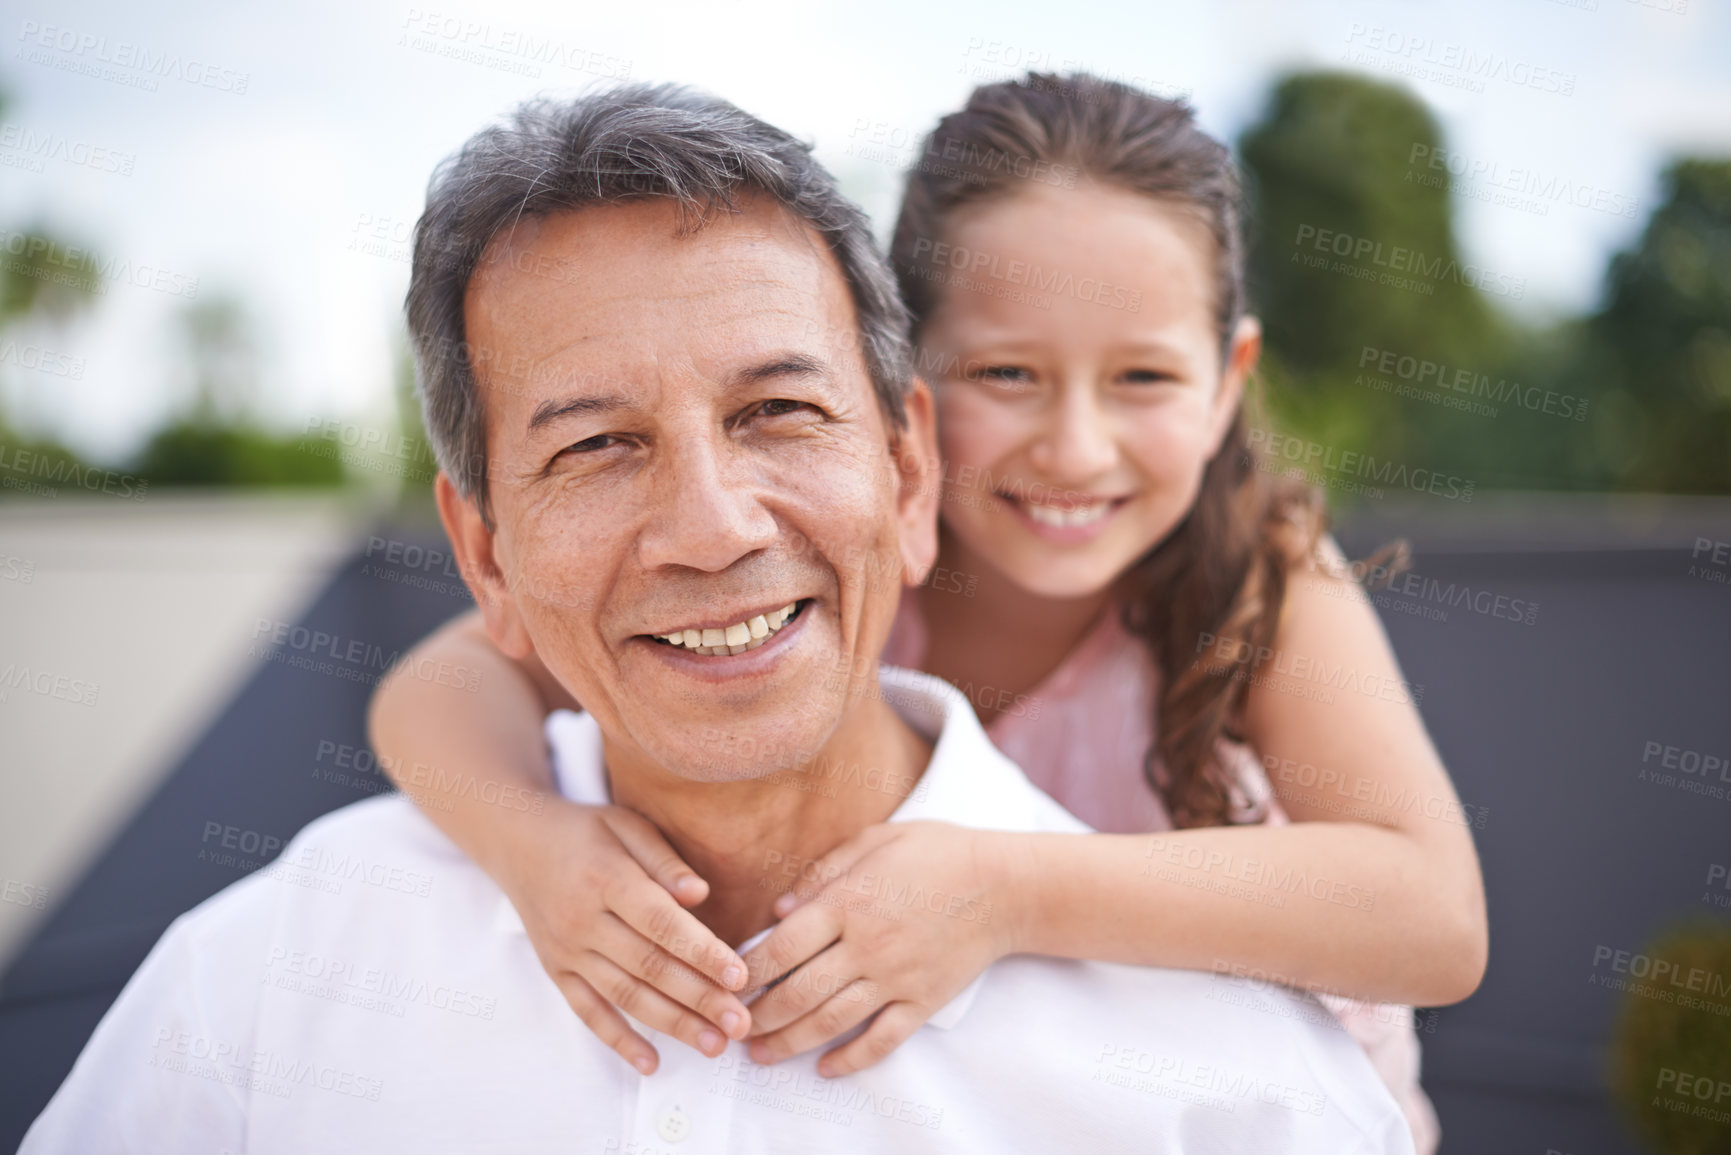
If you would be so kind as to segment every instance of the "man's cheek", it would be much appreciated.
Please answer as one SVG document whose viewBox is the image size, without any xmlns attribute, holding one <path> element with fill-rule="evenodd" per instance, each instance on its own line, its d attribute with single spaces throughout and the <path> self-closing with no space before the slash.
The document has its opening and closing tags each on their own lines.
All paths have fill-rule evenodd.
<svg viewBox="0 0 1731 1155">
<path fill-rule="evenodd" d="M 605 523 L 590 509 L 572 509 L 569 501 L 543 503 L 540 516 L 518 519 L 508 540 L 503 540 L 498 553 L 508 592 L 528 614 L 533 606 L 544 614 L 594 616 L 600 603 L 597 586 L 606 576 L 619 552 L 619 544 L 594 531 Z"/>
</svg>

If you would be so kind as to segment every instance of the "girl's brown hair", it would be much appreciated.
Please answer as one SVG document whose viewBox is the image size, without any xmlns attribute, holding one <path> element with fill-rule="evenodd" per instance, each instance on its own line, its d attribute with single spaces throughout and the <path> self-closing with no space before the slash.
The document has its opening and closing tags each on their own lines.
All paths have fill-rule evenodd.
<svg viewBox="0 0 1731 1155">
<path fill-rule="evenodd" d="M 1243 709 L 1258 654 L 1272 650 L 1289 575 L 1326 530 L 1326 514 L 1315 488 L 1259 469 L 1242 404 L 1204 474 L 1198 498 L 1184 520 L 1120 578 L 1126 627 L 1147 644 L 1159 675 L 1153 743 L 1143 771 L 1179 826 L 1215 825 L 1259 818 L 1219 756 L 1220 740 L 1243 741 Z M 913 316 L 915 340 L 936 306 L 944 272 L 931 260 L 950 214 L 963 205 L 1010 196 L 1030 182 L 1070 185 L 1084 178 L 1149 196 L 1200 219 L 1212 234 L 1216 272 L 1214 314 L 1222 345 L 1222 372 L 1245 302 L 1240 186 L 1226 147 L 1198 128 L 1189 106 L 1084 74 L 1037 74 L 977 88 L 963 109 L 944 118 L 926 141 L 908 182 L 891 249 L 892 262 Z"/>
</svg>

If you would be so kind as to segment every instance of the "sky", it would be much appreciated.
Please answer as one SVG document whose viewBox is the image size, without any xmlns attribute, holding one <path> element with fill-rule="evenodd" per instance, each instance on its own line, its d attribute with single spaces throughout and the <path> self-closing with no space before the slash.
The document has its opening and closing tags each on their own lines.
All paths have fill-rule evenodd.
<svg viewBox="0 0 1731 1155">
<path fill-rule="evenodd" d="M 8 2 L 0 5 L 0 240 L 34 226 L 88 247 L 112 264 L 102 295 L 81 316 L 10 332 L 0 343 L 0 402 L 13 425 L 60 438 L 100 460 L 119 461 L 189 396 L 178 318 L 193 300 L 232 294 L 251 318 L 261 356 L 259 417 L 285 429 L 383 423 L 402 327 L 409 236 L 433 167 L 477 129 L 529 96 L 570 94 L 620 78 L 694 83 L 808 140 L 886 234 L 896 206 L 900 168 L 922 134 L 978 84 L 1026 71 L 1083 69 L 1193 101 L 1205 128 L 1230 142 L 1261 115 L 1273 80 L 1294 69 L 1345 68 L 1402 84 L 1423 98 L 1443 125 L 1450 166 L 1483 174 L 1457 202 L 1457 228 L 1468 258 L 1526 281 L 1523 314 L 1542 321 L 1592 308 L 1610 255 L 1639 237 L 1666 162 L 1677 155 L 1731 156 L 1731 15 L 1719 0 L 1226 0 L 1208 3 L 876 3 L 865 5 L 727 0 L 615 3 L 470 0 L 462 5 L 320 0 L 296 4 Z M 1585 205 L 1500 194 L 1565 181 Z"/>
</svg>

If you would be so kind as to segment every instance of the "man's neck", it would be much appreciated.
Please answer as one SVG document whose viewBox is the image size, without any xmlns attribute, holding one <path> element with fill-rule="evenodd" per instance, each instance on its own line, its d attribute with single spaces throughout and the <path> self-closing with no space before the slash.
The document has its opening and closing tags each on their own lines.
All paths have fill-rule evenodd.
<svg viewBox="0 0 1731 1155">
<path fill-rule="evenodd" d="M 609 742 L 606 751 L 613 802 L 638 812 L 657 825 L 684 862 L 710 884 L 710 897 L 693 912 L 724 941 L 736 946 L 772 924 L 774 900 L 802 880 L 811 881 L 816 860 L 867 827 L 890 817 L 925 772 L 932 745 L 903 721 L 883 699 L 874 676 L 868 688 L 855 699 L 825 746 L 812 759 L 746 781 L 697 783 L 656 768 L 633 768 L 631 757 L 618 757 Z"/>
</svg>

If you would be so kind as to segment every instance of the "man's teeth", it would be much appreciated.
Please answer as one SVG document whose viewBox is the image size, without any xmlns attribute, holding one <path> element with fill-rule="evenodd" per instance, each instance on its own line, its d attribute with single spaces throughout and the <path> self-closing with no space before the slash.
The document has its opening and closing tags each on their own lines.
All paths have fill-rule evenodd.
<svg viewBox="0 0 1731 1155">
<path fill-rule="evenodd" d="M 706 656 L 739 654 L 761 646 L 794 615 L 798 602 L 722 629 L 686 630 L 658 637 L 672 645 L 684 647 L 697 654 Z"/>
<path fill-rule="evenodd" d="M 1104 517 L 1112 507 L 1112 503 L 1106 502 L 1075 508 L 1067 511 L 1053 506 L 1023 502 L 1022 506 L 1032 519 L 1042 524 L 1057 527 L 1074 527 L 1092 524 Z"/>
</svg>

